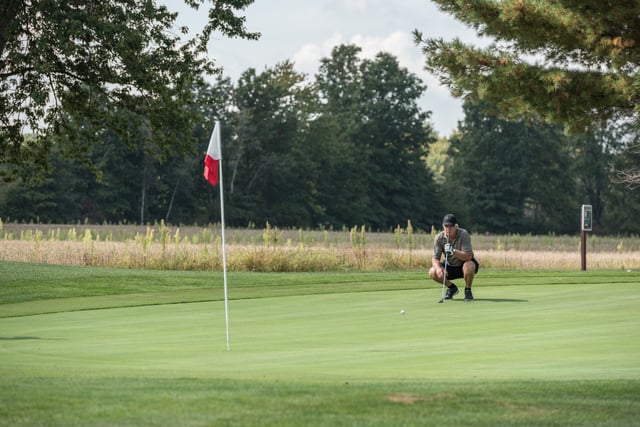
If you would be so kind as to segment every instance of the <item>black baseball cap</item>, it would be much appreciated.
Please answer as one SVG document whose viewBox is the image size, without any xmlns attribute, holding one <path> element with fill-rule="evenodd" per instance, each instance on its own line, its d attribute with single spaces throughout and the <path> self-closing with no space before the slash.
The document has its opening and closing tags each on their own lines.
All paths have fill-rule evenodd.
<svg viewBox="0 0 640 427">
<path fill-rule="evenodd" d="M 448 214 L 444 216 L 442 224 L 445 225 L 455 225 L 457 224 L 457 220 L 454 214 Z"/>
</svg>

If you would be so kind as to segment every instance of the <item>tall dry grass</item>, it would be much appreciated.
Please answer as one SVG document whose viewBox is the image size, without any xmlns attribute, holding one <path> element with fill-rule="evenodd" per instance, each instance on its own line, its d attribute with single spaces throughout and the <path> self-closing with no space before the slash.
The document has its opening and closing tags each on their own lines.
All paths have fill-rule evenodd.
<svg viewBox="0 0 640 427">
<path fill-rule="evenodd" d="M 163 225 L 138 229 L 133 236 L 115 239 L 116 233 L 124 233 L 115 226 L 109 226 L 108 231 L 85 227 L 78 230 L 74 227 L 60 228 L 22 227 L 18 232 L 9 230 L 0 221 L 0 261 L 132 268 L 222 271 L 222 248 L 220 236 L 209 227 L 184 233 L 178 228 L 173 229 Z M 362 226 L 339 232 L 315 231 L 281 231 L 270 227 L 251 233 L 238 229 L 226 246 L 227 266 L 230 271 L 278 271 L 427 270 L 431 264 L 433 233 L 415 236 L 409 225 L 406 229 L 398 228 L 390 233 L 368 233 Z M 578 240 L 569 236 L 474 236 L 476 256 L 483 268 L 506 269 L 580 270 L 581 264 Z M 621 241 L 613 248 L 592 238 L 587 256 L 587 269 L 613 269 L 640 270 L 640 250 L 631 248 L 638 243 L 632 239 Z"/>
</svg>

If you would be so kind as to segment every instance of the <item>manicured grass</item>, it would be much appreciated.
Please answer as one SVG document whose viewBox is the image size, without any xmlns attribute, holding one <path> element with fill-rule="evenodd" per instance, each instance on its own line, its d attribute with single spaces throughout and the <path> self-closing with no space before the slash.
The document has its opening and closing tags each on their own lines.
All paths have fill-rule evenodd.
<svg viewBox="0 0 640 427">
<path fill-rule="evenodd" d="M 293 383 L 257 379 L 245 381 L 185 378 L 99 378 L 73 377 L 64 379 L 51 377 L 32 379 L 6 379 L 0 385 L 3 401 L 13 406 L 0 408 L 0 424 L 8 426 L 32 425 L 78 426 L 286 426 L 492 426 L 637 426 L 638 403 L 638 384 L 634 381 L 525 381 L 517 382 L 479 381 L 462 383 L 433 381 L 413 382 L 374 382 L 353 384 Z M 8 387 L 12 396 L 25 396 L 5 401 Z"/>
<path fill-rule="evenodd" d="M 635 425 L 640 408 L 640 318 L 637 307 L 640 302 L 640 273 L 612 272 L 538 272 L 484 271 L 477 277 L 474 303 L 456 300 L 437 305 L 441 287 L 425 280 L 423 273 L 230 274 L 230 321 L 231 351 L 226 350 L 221 274 L 98 269 L 0 263 L 0 359 L 0 425 L 138 425 L 446 425 L 617 425 Z"/>
</svg>

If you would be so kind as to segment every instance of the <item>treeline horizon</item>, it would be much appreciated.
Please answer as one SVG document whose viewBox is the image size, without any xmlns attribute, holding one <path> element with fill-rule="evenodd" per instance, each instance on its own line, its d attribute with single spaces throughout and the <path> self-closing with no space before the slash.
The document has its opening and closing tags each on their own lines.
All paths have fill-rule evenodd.
<svg viewBox="0 0 640 427">
<path fill-rule="evenodd" d="M 624 123 L 610 123 L 585 135 L 566 135 L 561 127 L 540 121 L 504 120 L 492 115 L 492 106 L 464 103 L 464 119 L 450 137 L 438 137 L 429 122 L 430 112 L 421 110 L 417 101 L 428 89 L 418 77 L 400 66 L 395 56 L 382 52 L 372 59 L 362 59 L 357 45 L 340 45 L 323 61 L 313 79 L 296 72 L 288 60 L 261 72 L 248 68 L 235 83 L 220 75 L 215 82 L 194 84 L 190 113 L 200 124 L 171 151 L 160 150 L 148 136 L 147 123 L 141 119 L 135 145 L 122 142 L 113 131 L 93 131 L 92 124 L 72 120 L 90 142 L 86 152 L 71 152 L 74 141 L 50 140 L 49 170 L 40 181 L 28 182 L 18 180 L 0 185 L 0 216 L 6 221 L 54 223 L 117 223 L 145 224 L 163 221 L 177 226 L 220 222 L 219 191 L 203 180 L 203 160 L 215 118 L 221 120 L 226 225 L 233 227 L 263 227 L 266 223 L 282 228 L 342 229 L 360 225 L 376 231 L 391 230 L 410 221 L 416 229 L 439 228 L 443 214 L 455 213 L 462 227 L 482 233 L 574 233 L 579 231 L 581 204 L 593 205 L 595 234 L 638 234 L 640 226 L 634 219 L 640 208 L 640 191 L 615 182 L 615 171 L 640 162 L 640 154 L 626 150 L 639 139 L 638 130 Z"/>
</svg>

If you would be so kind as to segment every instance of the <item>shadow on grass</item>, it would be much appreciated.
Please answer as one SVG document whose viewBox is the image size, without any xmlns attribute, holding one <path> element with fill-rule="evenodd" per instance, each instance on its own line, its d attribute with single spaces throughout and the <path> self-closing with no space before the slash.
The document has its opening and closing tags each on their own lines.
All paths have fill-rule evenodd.
<svg viewBox="0 0 640 427">
<path fill-rule="evenodd" d="M 493 298 L 474 298 L 473 301 L 466 301 L 463 299 L 455 299 L 443 301 L 446 303 L 455 302 L 463 302 L 467 303 L 478 302 L 484 302 L 507 303 L 528 303 L 528 300 L 518 299 Z M 440 300 L 438 302 L 442 303 Z"/>
<path fill-rule="evenodd" d="M 5 337 L 1 337 L 0 335 L 0 341 L 10 341 L 31 340 L 60 340 L 60 338 L 46 338 L 30 336 L 25 336 Z"/>
</svg>

